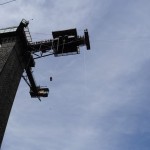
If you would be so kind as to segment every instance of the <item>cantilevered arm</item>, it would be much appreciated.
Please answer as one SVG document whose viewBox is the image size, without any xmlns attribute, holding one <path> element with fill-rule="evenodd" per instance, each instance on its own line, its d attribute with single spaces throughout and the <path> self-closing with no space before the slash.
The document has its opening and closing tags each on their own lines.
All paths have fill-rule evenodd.
<svg viewBox="0 0 150 150">
<path fill-rule="evenodd" d="M 50 51 L 51 49 L 54 56 L 61 56 L 69 54 L 73 54 L 77 53 L 78 55 L 78 49 L 81 45 L 82 46 L 86 45 L 88 51 L 90 48 L 90 44 L 88 32 L 86 29 L 84 32 L 84 36 L 77 36 L 77 32 L 76 29 L 68 29 L 70 30 L 58 31 L 53 32 L 53 39 L 49 40 L 41 41 L 30 43 L 29 43 L 28 47 L 28 51 L 32 52 L 33 53 L 40 52 L 45 53 Z"/>
</svg>

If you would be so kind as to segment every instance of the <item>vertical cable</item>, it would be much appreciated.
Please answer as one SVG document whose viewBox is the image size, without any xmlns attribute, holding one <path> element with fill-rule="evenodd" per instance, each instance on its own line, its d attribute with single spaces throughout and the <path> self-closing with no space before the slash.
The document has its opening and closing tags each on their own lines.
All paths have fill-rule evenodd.
<svg viewBox="0 0 150 150">
<path fill-rule="evenodd" d="M 83 63 L 84 77 L 84 91 L 86 94 L 87 84 L 87 77 L 86 64 L 86 59 L 85 50 L 83 53 Z"/>
</svg>

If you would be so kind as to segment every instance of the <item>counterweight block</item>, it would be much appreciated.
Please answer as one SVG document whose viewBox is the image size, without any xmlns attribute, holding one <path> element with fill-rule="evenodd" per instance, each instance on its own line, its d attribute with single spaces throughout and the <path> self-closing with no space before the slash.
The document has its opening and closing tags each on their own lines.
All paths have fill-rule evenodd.
<svg viewBox="0 0 150 150">
<path fill-rule="evenodd" d="M 42 87 L 37 87 L 37 89 L 38 90 L 34 91 L 31 86 L 30 90 L 30 94 L 32 98 L 44 97 L 48 97 L 49 91 L 49 89 L 47 88 L 42 88 L 44 87 L 40 88 Z"/>
</svg>

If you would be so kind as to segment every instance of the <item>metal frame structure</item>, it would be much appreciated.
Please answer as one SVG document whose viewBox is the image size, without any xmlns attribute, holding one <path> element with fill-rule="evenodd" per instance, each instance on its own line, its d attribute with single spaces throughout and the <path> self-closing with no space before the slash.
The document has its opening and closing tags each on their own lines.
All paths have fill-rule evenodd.
<svg viewBox="0 0 150 150">
<path fill-rule="evenodd" d="M 26 60 L 28 61 L 27 66 L 25 69 L 27 75 L 25 76 L 23 76 L 23 78 L 30 87 L 30 94 L 32 98 L 37 98 L 40 100 L 41 97 L 48 97 L 49 89 L 38 86 L 37 86 L 35 81 L 31 69 L 33 67 L 35 67 L 35 64 L 34 59 L 36 59 L 53 55 L 56 57 L 61 56 L 72 55 L 81 53 L 79 51 L 79 47 L 82 46 L 86 46 L 88 51 L 89 49 L 90 51 L 90 43 L 89 39 L 88 30 L 84 30 L 84 36 L 78 36 L 77 34 L 77 30 L 75 29 L 71 29 L 67 30 L 59 31 L 52 32 L 53 38 L 54 39 L 50 39 L 43 41 L 32 42 L 32 38 L 27 25 L 24 29 L 24 31 L 27 43 L 27 51 L 25 57 Z M 29 23 L 24 20 L 22 21 L 27 24 Z"/>
</svg>

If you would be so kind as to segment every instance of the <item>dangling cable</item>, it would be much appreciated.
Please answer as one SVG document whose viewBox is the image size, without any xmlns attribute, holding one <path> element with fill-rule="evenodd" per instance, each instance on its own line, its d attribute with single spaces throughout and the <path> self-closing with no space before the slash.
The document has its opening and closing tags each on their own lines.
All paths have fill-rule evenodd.
<svg viewBox="0 0 150 150">
<path fill-rule="evenodd" d="M 0 4 L 0 5 L 4 5 L 10 3 L 14 1 L 17 1 L 15 0 L 10 0 L 12 1 L 8 1 Z"/>
<path fill-rule="evenodd" d="M 83 61 L 84 75 L 84 91 L 86 94 L 87 84 L 87 77 L 86 64 L 86 56 L 84 51 L 83 53 Z"/>
<path fill-rule="evenodd" d="M 63 44 L 62 51 L 62 56 L 64 52 L 64 50 L 65 40 L 63 40 Z"/>
</svg>

